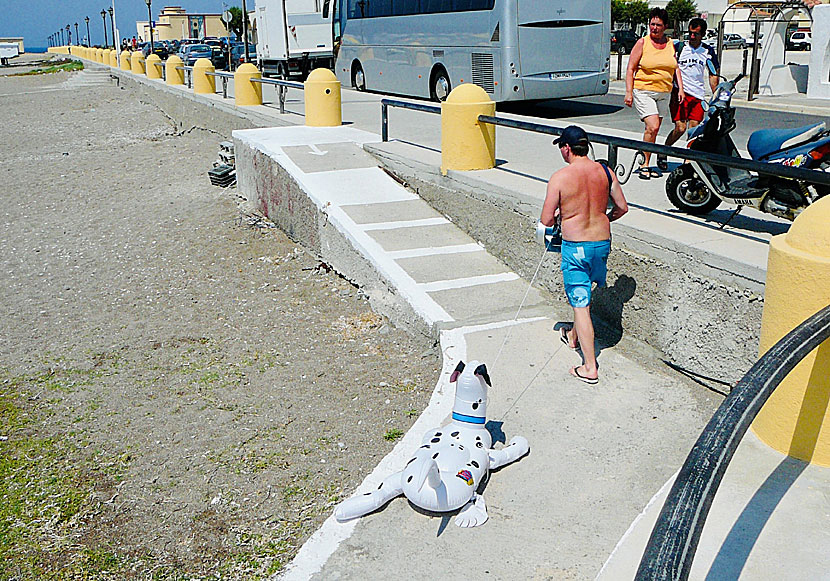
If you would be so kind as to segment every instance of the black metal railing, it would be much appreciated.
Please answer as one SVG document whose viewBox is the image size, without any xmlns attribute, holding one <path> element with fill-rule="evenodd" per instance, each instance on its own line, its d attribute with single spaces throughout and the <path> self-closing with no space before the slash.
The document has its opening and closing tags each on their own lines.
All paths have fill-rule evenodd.
<svg viewBox="0 0 830 581">
<path fill-rule="evenodd" d="M 779 384 L 802 359 L 830 337 L 830 306 L 827 306 L 795 328 L 763 355 L 735 386 L 707 424 L 688 456 L 671 489 L 651 534 L 636 575 L 637 581 L 658 580 L 685 581 L 688 577 L 700 537 L 713 500 L 725 472 L 742 438 L 764 404 Z"/>
<path fill-rule="evenodd" d="M 206 72 L 206 75 L 222 78 L 222 88 L 223 98 L 227 98 L 227 85 L 228 79 L 234 78 L 234 75 L 231 73 L 219 71 L 212 72 Z"/>
<path fill-rule="evenodd" d="M 251 82 L 255 82 L 259 83 L 272 85 L 277 87 L 280 114 L 285 114 L 285 101 L 288 88 L 296 88 L 304 91 L 304 84 L 299 82 L 281 79 L 263 78 L 251 78 Z"/>
<path fill-rule="evenodd" d="M 607 145 L 607 162 L 609 167 L 614 168 L 622 183 L 626 182 L 633 171 L 634 165 L 645 160 L 641 152 L 648 152 L 686 160 L 745 170 L 763 174 L 830 186 L 830 173 L 756 161 L 749 159 L 715 154 L 682 148 L 668 146 L 614 136 L 588 133 L 591 143 Z M 510 128 L 557 136 L 563 132 L 564 128 L 518 120 L 480 114 L 478 121 Z M 388 107 L 395 107 L 437 114 L 441 112 L 440 107 L 384 98 L 381 102 L 382 110 L 382 141 L 388 141 Z M 618 162 L 619 148 L 632 150 L 637 152 L 628 169 Z"/>
<path fill-rule="evenodd" d="M 192 74 L 193 66 L 177 66 L 175 69 L 185 71 L 186 81 L 188 88 L 192 88 Z"/>
</svg>

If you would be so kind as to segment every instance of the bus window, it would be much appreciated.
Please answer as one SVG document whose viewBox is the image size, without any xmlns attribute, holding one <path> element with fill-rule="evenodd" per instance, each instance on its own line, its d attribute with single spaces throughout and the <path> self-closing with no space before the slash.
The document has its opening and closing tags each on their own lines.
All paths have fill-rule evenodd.
<svg viewBox="0 0 830 581">
<path fill-rule="evenodd" d="M 368 0 L 368 4 L 367 17 L 375 17 L 392 16 L 392 0 Z"/>
</svg>

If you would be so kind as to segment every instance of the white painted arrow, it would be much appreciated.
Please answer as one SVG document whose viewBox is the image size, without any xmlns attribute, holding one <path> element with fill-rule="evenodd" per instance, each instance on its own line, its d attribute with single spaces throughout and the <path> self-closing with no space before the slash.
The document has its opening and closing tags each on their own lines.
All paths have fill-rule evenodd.
<svg viewBox="0 0 830 581">
<path fill-rule="evenodd" d="M 321 151 L 316 145 L 308 145 L 308 146 L 312 151 L 310 152 L 314 155 L 321 155 L 319 156 L 325 155 L 329 152 L 325 151 Z"/>
</svg>

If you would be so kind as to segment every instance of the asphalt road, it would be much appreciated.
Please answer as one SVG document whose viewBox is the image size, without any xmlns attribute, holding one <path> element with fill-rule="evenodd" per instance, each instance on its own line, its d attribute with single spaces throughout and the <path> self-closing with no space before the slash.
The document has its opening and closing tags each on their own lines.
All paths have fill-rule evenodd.
<svg viewBox="0 0 830 581">
<path fill-rule="evenodd" d="M 643 125 L 634 112 L 623 105 L 623 96 L 616 94 L 572 99 L 551 100 L 532 103 L 503 103 L 498 106 L 498 111 L 560 121 L 571 121 L 577 124 L 582 123 L 635 132 L 642 132 Z M 760 128 L 791 128 L 826 121 L 825 117 L 767 110 L 743 108 L 737 108 L 736 116 L 737 126 L 732 135 L 737 147 L 743 149 L 751 133 Z M 670 130 L 670 126 L 665 120 L 660 132 L 660 143 Z"/>
</svg>

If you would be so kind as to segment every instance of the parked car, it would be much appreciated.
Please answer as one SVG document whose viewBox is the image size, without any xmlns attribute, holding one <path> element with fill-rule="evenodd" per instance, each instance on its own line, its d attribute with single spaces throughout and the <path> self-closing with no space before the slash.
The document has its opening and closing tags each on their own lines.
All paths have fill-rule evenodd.
<svg viewBox="0 0 830 581">
<path fill-rule="evenodd" d="M 210 46 L 212 51 L 211 61 L 216 69 L 223 69 L 227 67 L 228 59 L 228 51 L 224 43 L 219 38 L 205 38 L 202 44 Z"/>
<path fill-rule="evenodd" d="M 747 44 L 745 39 L 739 34 L 730 33 L 728 34 L 724 34 L 723 47 L 724 49 L 733 48 L 737 48 L 742 49 L 746 48 Z"/>
<path fill-rule="evenodd" d="M 632 30 L 626 29 L 622 29 L 620 30 L 615 30 L 611 32 L 611 52 L 617 52 L 621 54 L 625 54 L 630 53 L 639 38 Z"/>
<path fill-rule="evenodd" d="M 234 68 L 246 62 L 256 63 L 257 59 L 256 44 L 248 44 L 248 55 L 245 59 L 244 52 L 244 44 L 236 44 L 231 47 L 231 61 Z"/>
<path fill-rule="evenodd" d="M 198 59 L 202 58 L 211 59 L 213 54 L 210 46 L 203 44 L 187 44 L 182 47 L 179 52 L 178 55 L 186 66 L 192 66 Z"/>
<path fill-rule="evenodd" d="M 790 36 L 786 43 L 786 50 L 793 51 L 805 50 L 807 51 L 811 50 L 811 33 L 806 31 L 795 31 Z"/>
<path fill-rule="evenodd" d="M 153 52 L 157 55 L 163 60 L 167 58 L 169 54 L 167 46 L 161 41 L 153 41 Z M 151 43 L 147 42 L 142 45 L 141 50 L 145 58 L 150 55 L 150 44 Z"/>
<path fill-rule="evenodd" d="M 764 33 L 760 31 L 759 35 L 758 44 L 759 50 L 763 45 Z M 754 44 L 754 39 L 751 35 L 747 40 L 747 47 L 749 48 L 753 48 Z"/>
</svg>

